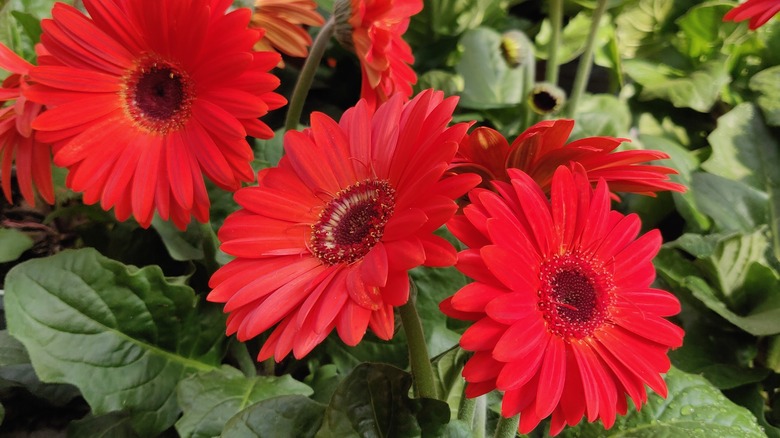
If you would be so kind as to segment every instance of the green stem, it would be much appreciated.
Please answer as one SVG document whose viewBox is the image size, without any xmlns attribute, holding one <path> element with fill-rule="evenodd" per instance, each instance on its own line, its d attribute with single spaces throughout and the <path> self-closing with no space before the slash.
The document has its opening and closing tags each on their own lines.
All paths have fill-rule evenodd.
<svg viewBox="0 0 780 438">
<path fill-rule="evenodd" d="M 598 0 L 598 2 L 592 16 L 590 32 L 586 41 L 586 45 L 583 53 L 580 58 L 571 94 L 567 104 L 566 114 L 570 117 L 574 117 L 578 103 L 585 89 L 590 76 L 592 65 L 595 42 L 599 28 L 599 24 L 603 15 L 606 10 L 608 1 L 606 0 Z"/>
<path fill-rule="evenodd" d="M 476 408 L 477 402 L 476 398 L 467 398 L 463 393 L 458 411 L 458 419 L 462 421 L 468 425 L 472 424 Z"/>
<path fill-rule="evenodd" d="M 513 438 L 517 435 L 519 420 L 519 414 L 510 418 L 500 417 L 495 433 L 494 438 Z"/>
<path fill-rule="evenodd" d="M 399 311 L 403 327 L 406 333 L 410 359 L 411 369 L 417 393 L 420 397 L 427 398 L 437 399 L 438 397 L 434 380 L 434 376 L 432 366 L 429 357 L 422 326 L 414 301 L 410 298 L 408 302 L 400 307 Z"/>
<path fill-rule="evenodd" d="M 548 49 L 548 57 L 546 67 L 546 73 L 545 78 L 546 82 L 557 85 L 559 73 L 558 50 L 561 43 L 561 39 L 563 15 L 563 0 L 551 0 L 549 3 L 549 18 L 552 32 Z"/>
<path fill-rule="evenodd" d="M 216 259 L 218 241 L 210 222 L 207 222 L 200 224 L 201 228 L 203 249 L 204 257 L 203 262 L 210 276 L 220 268 L 220 266 Z"/>
<path fill-rule="evenodd" d="M 241 370 L 247 378 L 252 378 L 256 376 L 256 364 L 249 354 L 246 344 L 235 339 L 232 339 L 230 345 L 230 353 L 236 360 Z"/>
<path fill-rule="evenodd" d="M 487 414 L 487 405 L 486 396 L 484 395 L 477 398 L 476 399 L 475 417 L 472 426 L 472 431 L 474 431 L 474 438 L 485 438 L 485 434 Z"/>
<path fill-rule="evenodd" d="M 298 78 L 290 101 L 288 106 L 288 110 L 285 122 L 285 131 L 296 129 L 299 123 L 305 101 L 318 68 L 328 43 L 333 35 L 335 27 L 335 20 L 333 15 L 321 29 L 314 42 Z"/>
<path fill-rule="evenodd" d="M 262 362 L 263 370 L 264 375 L 270 376 L 274 376 L 275 374 L 275 361 L 273 357 L 272 357 Z"/>
</svg>

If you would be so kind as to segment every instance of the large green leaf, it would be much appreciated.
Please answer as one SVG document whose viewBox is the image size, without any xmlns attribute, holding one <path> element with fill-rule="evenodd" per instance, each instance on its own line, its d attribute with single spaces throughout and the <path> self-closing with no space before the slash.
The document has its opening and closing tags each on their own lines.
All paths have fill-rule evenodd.
<svg viewBox="0 0 780 438">
<path fill-rule="evenodd" d="M 222 356 L 224 321 L 220 312 L 212 307 L 201 309 L 196 296 L 189 287 L 167 282 L 158 266 L 140 269 L 107 259 L 92 249 L 65 251 L 51 257 L 29 261 L 13 268 L 6 278 L 6 314 L 9 332 L 25 345 L 37 374 L 43 381 L 69 383 L 78 387 L 96 416 L 115 411 L 130 412 L 133 428 L 142 436 L 153 435 L 171 427 L 180 411 L 175 398 L 175 388 L 179 380 L 191 374 L 216 368 Z"/>
<path fill-rule="evenodd" d="M 708 138 L 713 150 L 712 156 L 701 165 L 709 172 L 723 177 L 740 181 L 767 194 L 769 202 L 769 221 L 775 255 L 780 260 L 780 144 L 766 127 L 757 108 L 751 104 L 741 104 L 718 119 L 718 126 Z"/>
<path fill-rule="evenodd" d="M 703 278 L 704 272 L 696 267 L 678 252 L 669 248 L 663 248 L 654 260 L 660 276 L 676 290 L 687 291 L 694 298 L 711 310 L 744 331 L 756 336 L 772 335 L 780 333 L 780 295 L 774 294 L 765 294 L 763 301 L 754 304 L 754 308 L 745 314 L 739 314 L 729 307 L 722 291 L 714 287 Z"/>
<path fill-rule="evenodd" d="M 759 94 L 755 101 L 762 110 L 767 123 L 772 126 L 780 126 L 780 66 L 773 66 L 758 73 L 752 76 L 749 83 L 750 89 Z"/>
<path fill-rule="evenodd" d="M 268 399 L 250 406 L 234 416 L 227 423 L 221 435 L 222 438 L 246 438 L 250 437 L 267 438 L 285 437 L 306 438 L 314 437 L 321 425 L 325 406 L 301 395 L 287 395 Z"/>
<path fill-rule="evenodd" d="M 631 409 L 626 416 L 619 416 L 614 426 L 608 430 L 604 430 L 600 423 L 582 423 L 575 427 L 566 429 L 562 432 L 561 437 L 644 438 L 673 438 L 682 437 L 705 438 L 716 436 L 725 437 L 758 438 L 766 436 L 750 411 L 733 403 L 701 376 L 685 373 L 673 368 L 667 374 L 668 397 L 664 399 L 654 393 L 649 396 L 647 404 L 639 411 Z"/>
<path fill-rule="evenodd" d="M 20 342 L 9 335 L 6 330 L 0 330 L 0 386 L 21 386 L 34 395 L 44 399 L 54 405 L 64 405 L 80 395 L 77 389 L 70 385 L 42 383 L 35 373 L 26 350 Z"/>
<path fill-rule="evenodd" d="M 456 67 L 457 73 L 463 78 L 464 84 L 460 105 L 467 108 L 481 109 L 498 108 L 516 105 L 524 100 L 524 68 L 511 68 L 503 58 L 500 50 L 501 42 L 501 35 L 494 30 L 487 28 L 478 28 L 466 32 L 460 40 L 463 54 Z"/>
<path fill-rule="evenodd" d="M 640 142 L 648 149 L 659 150 L 668 154 L 670 159 L 661 163 L 675 169 L 679 174 L 670 176 L 672 180 L 683 184 L 688 188 L 685 193 L 671 193 L 677 210 L 684 219 L 692 231 L 702 231 L 710 228 L 710 222 L 707 216 L 700 211 L 696 206 L 693 189 L 691 185 L 691 173 L 698 168 L 699 162 L 693 154 L 681 145 L 675 137 L 671 136 L 649 135 L 640 135 Z"/>
<path fill-rule="evenodd" d="M 198 374 L 180 381 L 177 392 L 178 400 L 184 415 L 176 422 L 176 428 L 180 436 L 209 438 L 220 434 L 227 421 L 233 416 L 254 403 L 281 395 L 309 395 L 313 392 L 311 388 L 287 375 L 279 377 L 271 376 L 246 377 L 236 369 L 228 366 L 224 366 L 218 370 Z"/>
<path fill-rule="evenodd" d="M 631 113 L 626 102 L 614 96 L 606 94 L 586 94 L 582 98 L 578 106 L 574 117 L 577 121 L 569 140 L 595 136 L 628 137 L 631 121 Z"/>
<path fill-rule="evenodd" d="M 0 228 L 0 263 L 3 263 L 13 261 L 17 259 L 27 250 L 33 247 L 34 243 L 33 239 L 26 234 L 16 229 Z"/>
<path fill-rule="evenodd" d="M 702 61 L 724 49 L 724 45 L 738 44 L 749 35 L 746 28 L 735 23 L 723 23 L 723 16 L 733 7 L 733 3 L 725 1 L 709 1 L 702 4 L 692 7 L 681 17 L 676 21 L 684 37 L 676 40 L 680 49 L 692 59 Z"/>
<path fill-rule="evenodd" d="M 651 50 L 662 43 L 664 39 L 663 30 L 663 25 L 668 22 L 668 18 L 673 14 L 675 0 L 641 0 L 629 6 L 616 18 L 617 34 L 621 52 L 625 58 L 633 58 L 640 49 L 649 47 Z"/>
<path fill-rule="evenodd" d="M 99 416 L 94 416 L 90 414 L 83 418 L 70 423 L 68 426 L 68 437 L 73 438 L 140 438 L 132 426 L 132 417 L 126 413 L 120 412 L 114 412 Z"/>
<path fill-rule="evenodd" d="M 435 437 L 441 435 L 450 419 L 450 410 L 446 403 L 432 399 L 410 399 L 408 394 L 412 383 L 411 375 L 397 368 L 383 364 L 362 364 L 343 380 L 335 392 L 326 410 L 323 425 L 317 434 L 317 438 L 376 437 Z"/>
<path fill-rule="evenodd" d="M 714 59 L 705 63 L 699 68 L 692 70 L 683 70 L 661 65 L 657 63 L 641 59 L 632 59 L 625 62 L 624 66 L 627 74 L 643 86 L 639 98 L 643 100 L 660 99 L 668 101 L 678 108 L 689 108 L 704 113 L 709 112 L 718 99 L 723 88 L 730 80 L 726 63 L 721 59 Z"/>
<path fill-rule="evenodd" d="M 743 183 L 708 173 L 702 172 L 693 172 L 691 176 L 691 187 L 696 204 L 701 212 L 709 216 L 720 230 L 725 231 L 751 232 L 766 223 L 768 214 L 768 196 L 763 192 Z"/>
</svg>

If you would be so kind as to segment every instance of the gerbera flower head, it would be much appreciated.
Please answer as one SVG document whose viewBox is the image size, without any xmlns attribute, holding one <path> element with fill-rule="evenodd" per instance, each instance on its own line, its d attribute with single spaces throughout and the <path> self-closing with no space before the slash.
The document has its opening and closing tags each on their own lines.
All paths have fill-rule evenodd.
<svg viewBox="0 0 780 438">
<path fill-rule="evenodd" d="M 262 51 L 277 51 L 293 57 L 303 58 L 307 56 L 309 47 L 312 43 L 311 35 L 301 26 L 320 26 L 324 23 L 324 19 L 317 11 L 317 4 L 311 0 L 256 0 L 250 26 L 254 28 L 259 28 L 265 31 L 264 35 L 255 45 L 255 50 Z"/>
<path fill-rule="evenodd" d="M 508 168 L 520 169 L 536 181 L 544 191 L 549 191 L 553 175 L 558 166 L 578 163 L 586 169 L 589 180 L 594 183 L 603 177 L 612 192 L 628 192 L 654 196 L 656 191 L 667 190 L 682 192 L 686 190 L 683 185 L 669 181 L 669 174 L 677 174 L 674 169 L 662 166 L 643 164 L 648 161 L 670 158 L 666 153 L 653 150 L 632 150 L 613 152 L 617 147 L 628 139 L 602 136 L 585 138 L 566 143 L 574 125 L 574 120 L 562 119 L 539 122 L 529 128 L 514 140 L 511 146 L 501 134 L 491 128 L 481 127 L 464 137 L 450 169 L 455 172 L 473 172 L 484 176 L 482 185 L 487 188 L 489 180 L 509 181 Z"/>
<path fill-rule="evenodd" d="M 69 169 L 66 185 L 83 195 L 85 204 L 100 202 L 104 210 L 113 207 L 118 220 L 125 220 L 132 214 L 141 225 L 147 228 L 155 210 L 165 220 L 171 218 L 179 228 L 184 228 L 193 214 L 199 222 L 208 220 L 209 208 L 203 173 L 222 189 L 234 190 L 255 177 L 250 165 L 253 155 L 245 136 L 271 138 L 274 132 L 257 118 L 286 103 L 284 98 L 272 92 L 280 82 L 268 72 L 279 62 L 279 54 L 252 51 L 260 33 L 247 27 L 252 12 L 245 8 L 226 13 L 230 0 L 111 1 L 107 0 L 84 0 L 88 17 L 72 7 L 58 2 L 52 9 L 52 19 L 43 20 L 41 42 L 48 55 L 39 56 L 39 65 L 29 73 L 35 83 L 28 89 L 27 98 L 50 107 L 32 123 L 42 141 L 53 142 L 55 164 Z"/>
<path fill-rule="evenodd" d="M 551 434 L 556 435 L 566 425 L 576 425 L 584 415 L 591 423 L 599 417 L 606 428 L 613 426 L 617 413 L 626 414 L 628 395 L 639 409 L 647 401 L 646 385 L 665 398 L 667 389 L 661 375 L 669 369 L 668 349 L 681 346 L 683 330 L 663 318 L 678 314 L 681 305 L 671 293 L 650 287 L 656 275 L 652 260 L 661 245 L 661 235 L 656 229 L 637 238 L 641 225 L 635 213 L 627 216 L 609 209 L 609 192 L 601 179 L 593 192 L 582 167 L 559 166 L 552 179 L 550 201 L 531 177 L 516 169 L 509 170 L 510 183 L 496 182 L 498 193 L 478 188 L 469 193 L 473 202 L 447 224 L 452 233 L 470 247 L 459 253 L 457 269 L 475 280 L 440 305 L 442 311 L 452 317 L 475 321 L 464 333 L 460 341 L 461 348 L 475 352 L 464 367 L 463 376 L 467 382 L 466 395 L 472 398 L 496 389 L 503 391 L 502 416 L 510 417 L 520 413 L 520 433 L 528 433 L 551 414 Z"/>
<path fill-rule="evenodd" d="M 738 22 L 750 19 L 749 27 L 752 31 L 764 25 L 775 15 L 780 11 L 780 0 L 749 0 L 731 9 L 723 18 L 724 21 L 731 21 Z"/>
<path fill-rule="evenodd" d="M 360 61 L 362 78 L 361 89 L 361 98 L 365 98 L 370 108 L 386 100 L 395 93 L 400 92 L 406 97 L 412 95 L 412 86 L 417 80 L 416 75 L 410 66 L 414 61 L 411 49 L 402 37 L 409 25 L 411 16 L 421 11 L 423 6 L 422 0 L 338 0 L 333 8 L 336 19 L 336 37 L 343 46 L 355 51 Z"/>
<path fill-rule="evenodd" d="M 45 202 L 54 204 L 54 194 L 51 170 L 51 145 L 40 142 L 31 126 L 32 120 L 43 111 L 43 105 L 28 101 L 24 93 L 27 85 L 29 71 L 33 66 L 0 42 L 0 68 L 11 73 L 0 85 L 0 185 L 6 199 L 12 203 L 11 179 L 12 167 L 15 163 L 17 181 L 21 194 L 27 203 L 35 207 L 36 189 Z"/>
<path fill-rule="evenodd" d="M 393 307 L 405 304 L 409 296 L 408 270 L 420 265 L 445 266 L 455 264 L 456 252 L 448 242 L 432 233 L 457 212 L 455 200 L 479 182 L 477 175 L 465 174 L 452 179 L 441 179 L 468 125 L 460 124 L 448 127 L 457 99 L 443 99 L 443 93 L 427 90 L 405 104 L 403 95 L 397 94 L 373 112 L 364 100 L 345 112 L 339 123 L 316 111 L 311 117 L 311 128 L 302 132 L 290 131 L 284 137 L 285 154 L 277 167 L 262 171 L 258 186 L 239 189 L 234 198 L 242 208 L 227 218 L 219 233 L 223 251 L 237 257 L 212 275 L 208 300 L 226 304 L 228 334 L 236 333 L 239 340 L 248 340 L 275 326 L 260 352 L 258 361 L 273 357 L 278 361 L 292 351 L 296 358 L 302 358 L 335 328 L 345 344 L 356 346 L 369 327 L 380 339 L 391 339 L 394 331 Z"/>
</svg>

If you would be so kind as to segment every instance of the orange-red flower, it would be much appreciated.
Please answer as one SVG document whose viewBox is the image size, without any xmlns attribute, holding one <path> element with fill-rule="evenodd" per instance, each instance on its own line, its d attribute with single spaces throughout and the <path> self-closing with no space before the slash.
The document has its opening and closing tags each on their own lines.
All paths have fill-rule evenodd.
<svg viewBox="0 0 780 438">
<path fill-rule="evenodd" d="M 259 354 L 258 361 L 273 357 L 278 361 L 291 352 L 300 359 L 319 343 L 335 328 L 345 344 L 356 346 L 369 327 L 380 339 L 392 339 L 394 328 L 393 307 L 405 304 L 409 297 L 408 270 L 418 266 L 451 266 L 456 260 L 456 252 L 448 242 L 432 233 L 456 213 L 455 199 L 477 184 L 478 177 L 468 174 L 441 180 L 467 126 L 460 124 L 447 128 L 457 101 L 429 90 L 405 104 L 402 94 L 396 95 L 373 112 L 363 100 L 344 114 L 338 123 L 321 113 L 312 113 L 311 128 L 303 132 L 289 131 L 284 137 L 285 154 L 277 167 L 261 172 L 259 186 L 243 188 L 234 195 L 242 209 L 228 217 L 219 232 L 222 250 L 236 257 L 211 277 L 209 301 L 224 303 L 228 315 L 227 334 L 236 333 L 239 340 L 248 340 L 276 325 Z"/>
<path fill-rule="evenodd" d="M 361 95 L 372 108 L 385 101 L 393 94 L 399 92 L 408 98 L 412 93 L 412 86 L 417 80 L 416 75 L 410 66 L 414 61 L 411 49 L 402 37 L 408 28 L 411 16 L 421 11 L 423 6 L 422 0 L 339 0 L 335 6 L 337 19 L 337 38 L 348 46 L 354 49 L 360 61 L 362 74 Z"/>
<path fill-rule="evenodd" d="M 780 0 L 748 0 L 744 3 L 735 7 L 726 14 L 723 19 L 725 21 L 733 21 L 737 22 L 749 19 L 749 28 L 754 30 L 768 22 L 773 16 L 780 12 Z"/>
<path fill-rule="evenodd" d="M 31 122 L 43 109 L 42 105 L 27 100 L 24 93 L 27 83 L 29 71 L 33 66 L 0 43 L 0 68 L 12 72 L 0 85 L 0 102 L 9 104 L 0 108 L 0 184 L 7 200 L 12 203 L 11 182 L 12 167 L 15 161 L 16 175 L 20 191 L 25 201 L 34 206 L 36 189 L 45 202 L 50 204 L 54 203 L 54 195 L 51 170 L 51 147 L 47 144 L 38 141 L 36 133 L 32 128 Z"/>
<path fill-rule="evenodd" d="M 198 221 L 208 221 L 209 203 L 202 173 L 226 190 L 235 190 L 254 177 L 250 163 L 254 155 L 244 136 L 271 138 L 273 130 L 257 119 L 286 101 L 272 91 L 280 82 L 268 72 L 279 62 L 279 54 L 253 51 L 259 32 L 248 29 L 251 11 L 244 8 L 225 14 L 231 0 L 175 0 L 157 1 L 129 0 L 118 2 L 107 0 L 84 0 L 89 17 L 70 6 L 57 2 L 52 11 L 53 19 L 43 20 L 41 42 L 50 55 L 39 56 L 39 65 L 29 73 L 34 83 L 27 92 L 28 98 L 50 107 L 32 123 L 42 141 L 53 142 L 55 164 L 69 168 L 67 186 L 83 195 L 85 204 L 100 202 L 104 210 L 113 207 L 118 220 L 125 220 L 132 214 L 144 228 L 150 224 L 154 211 L 183 229 L 194 214 Z"/>
<path fill-rule="evenodd" d="M 600 179 L 594 192 L 581 166 L 574 166 L 574 171 L 560 165 L 552 178 L 549 201 L 536 182 L 519 170 L 509 170 L 510 183 L 495 182 L 497 193 L 479 188 L 470 192 L 471 204 L 447 224 L 450 231 L 470 248 L 459 253 L 457 269 L 475 280 L 440 305 L 443 312 L 453 317 L 475 321 L 464 333 L 460 341 L 461 348 L 475 352 L 464 367 L 463 376 L 467 382 L 466 395 L 472 398 L 496 389 L 503 391 L 502 415 L 508 418 L 520 413 L 520 433 L 528 433 L 551 414 L 550 434 L 555 435 L 566 425 L 575 425 L 585 416 L 591 423 L 599 418 L 607 429 L 613 425 L 617 413 L 626 414 L 628 395 L 638 409 L 647 401 L 646 385 L 665 398 L 667 389 L 661 375 L 671 367 L 666 352 L 682 344 L 683 330 L 663 318 L 678 314 L 681 305 L 671 293 L 650 287 L 656 275 L 652 261 L 662 242 L 657 229 L 636 238 L 642 226 L 638 217 L 610 211 L 607 185 Z"/>
<path fill-rule="evenodd" d="M 317 5 L 313 0 L 256 0 L 251 22 L 251 27 L 263 29 L 265 32 L 263 36 L 255 45 L 255 50 L 264 51 L 278 51 L 290 56 L 302 58 L 307 56 L 309 47 L 312 43 L 311 35 L 301 26 L 321 26 L 324 22 L 323 17 L 316 11 Z"/>
<path fill-rule="evenodd" d="M 612 192 L 630 192 L 653 196 L 656 191 L 667 190 L 684 192 L 685 186 L 669 181 L 668 175 L 677 173 L 674 169 L 662 166 L 643 164 L 648 161 L 670 158 L 666 153 L 653 150 L 633 150 L 613 152 L 626 139 L 607 137 L 588 137 L 565 144 L 574 126 L 574 120 L 561 119 L 540 122 L 526 130 L 510 145 L 502 135 L 493 129 L 484 127 L 478 128 L 464 138 L 450 169 L 455 172 L 474 172 L 483 176 L 483 186 L 488 187 L 487 182 L 491 180 L 509 181 L 508 168 L 519 169 L 531 176 L 545 191 L 549 190 L 553 174 L 559 165 L 570 165 L 575 162 L 580 163 L 586 170 L 590 181 L 595 183 L 599 178 L 604 178 Z"/>
</svg>

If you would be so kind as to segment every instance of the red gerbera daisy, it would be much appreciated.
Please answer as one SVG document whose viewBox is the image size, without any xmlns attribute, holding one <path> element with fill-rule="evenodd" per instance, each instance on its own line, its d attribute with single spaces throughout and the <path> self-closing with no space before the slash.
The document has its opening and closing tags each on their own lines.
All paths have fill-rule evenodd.
<svg viewBox="0 0 780 438">
<path fill-rule="evenodd" d="M 244 136 L 270 138 L 274 132 L 257 118 L 286 103 L 284 98 L 272 92 L 280 81 L 267 72 L 279 62 L 279 54 L 253 51 L 259 32 L 248 29 L 251 11 L 245 8 L 225 14 L 231 0 L 176 0 L 156 1 L 134 0 L 84 0 L 90 18 L 68 5 L 56 3 L 52 11 L 53 19 L 43 20 L 41 42 L 50 55 L 39 57 L 39 65 L 29 73 L 34 82 L 27 94 L 29 99 L 48 105 L 50 109 L 32 122 L 41 140 L 54 143 L 55 164 L 70 169 L 66 184 L 75 191 L 84 192 L 84 202 L 90 204 L 100 201 L 104 210 L 113 207 L 118 220 L 125 220 L 132 214 L 144 228 L 150 224 L 155 208 L 163 219 L 171 218 L 180 229 L 186 227 L 192 213 L 200 222 L 208 221 L 209 204 L 202 172 L 223 189 L 235 190 L 254 177 L 250 164 L 254 155 Z"/>
<path fill-rule="evenodd" d="M 251 27 L 265 29 L 265 34 L 255 45 L 255 50 L 266 51 L 279 51 L 290 56 L 303 58 L 307 56 L 309 47 L 312 43 L 311 36 L 301 25 L 320 26 L 324 23 L 323 17 L 316 11 L 317 5 L 313 0 L 255 0 L 255 7 L 251 22 Z"/>
<path fill-rule="evenodd" d="M 545 191 L 549 190 L 553 174 L 558 166 L 579 162 L 586 170 L 591 183 L 603 177 L 612 192 L 630 192 L 654 196 L 654 192 L 662 190 L 685 191 L 685 186 L 669 181 L 668 175 L 677 173 L 673 168 L 643 164 L 648 161 L 670 158 L 666 153 L 653 150 L 636 150 L 613 152 L 620 144 L 629 139 L 606 137 L 591 137 L 581 139 L 565 144 L 574 126 L 574 120 L 562 119 L 539 122 L 524 132 L 510 145 L 505 138 L 495 130 L 484 127 L 478 128 L 463 139 L 450 170 L 457 172 L 474 172 L 483 176 L 483 185 L 487 187 L 487 182 L 491 180 L 509 181 L 507 169 L 516 167 L 531 176 Z"/>
<path fill-rule="evenodd" d="M 361 95 L 371 108 L 384 101 L 398 91 L 408 98 L 412 93 L 412 86 L 417 80 L 416 75 L 409 65 L 415 62 L 411 49 L 402 37 L 409 25 L 411 16 L 421 11 L 423 6 L 422 0 L 339 0 L 334 8 L 337 22 L 336 33 L 337 39 L 347 47 L 354 49 L 360 61 L 362 74 Z"/>
<path fill-rule="evenodd" d="M 457 99 L 444 99 L 441 92 L 426 91 L 404 105 L 402 95 L 396 95 L 374 113 L 363 100 L 345 113 L 338 124 L 320 112 L 311 114 L 311 128 L 303 132 L 289 131 L 284 138 L 285 153 L 278 166 L 259 175 L 259 186 L 240 189 L 234 197 L 242 209 L 228 217 L 219 232 L 222 250 L 236 257 L 211 277 L 209 301 L 225 303 L 228 334 L 236 333 L 239 341 L 255 337 L 278 323 L 259 353 L 258 361 L 274 356 L 278 362 L 290 352 L 300 359 L 335 329 L 346 344 L 354 346 L 361 340 L 369 326 L 380 339 L 391 339 L 394 329 L 393 307 L 405 304 L 409 295 L 408 270 L 420 265 L 445 266 L 455 263 L 456 254 L 450 243 L 432 233 L 456 213 L 455 199 L 477 184 L 479 178 L 471 174 L 440 180 L 468 125 L 460 124 L 447 128 Z"/>
<path fill-rule="evenodd" d="M 508 418 L 520 413 L 520 432 L 527 433 L 536 427 L 541 420 L 552 414 L 551 434 L 558 434 L 565 424 L 576 425 L 584 415 L 592 422 L 599 418 L 608 429 L 614 423 L 617 412 L 625 415 L 628 395 L 639 409 L 647 399 L 645 384 L 664 397 L 667 389 L 660 374 L 669 370 L 668 349 L 681 346 L 683 331 L 663 318 L 679 313 L 679 302 L 671 293 L 649 287 L 656 276 L 652 260 L 661 245 L 661 235 L 656 229 L 637 238 L 641 225 L 636 214 L 625 216 L 609 209 L 609 193 L 602 179 L 593 192 L 582 167 L 575 166 L 574 174 L 567 166 L 560 166 L 552 179 L 550 201 L 529 176 L 515 169 L 509 170 L 510 183 L 496 182 L 497 193 L 479 188 L 470 193 L 472 203 L 447 224 L 452 233 L 471 248 L 459 253 L 457 269 L 476 280 L 442 303 L 442 311 L 452 317 L 477 321 L 461 337 L 460 346 L 475 353 L 463 369 L 467 397 L 475 397 L 495 389 L 503 390 L 502 415 Z"/>
<path fill-rule="evenodd" d="M 723 18 L 724 21 L 733 21 L 737 22 L 749 19 L 749 28 L 754 30 L 768 22 L 772 17 L 780 11 L 780 0 L 747 0 L 746 2 L 730 10 Z"/>
<path fill-rule="evenodd" d="M 31 122 L 43 109 L 42 105 L 27 100 L 24 94 L 29 71 L 33 66 L 0 43 L 0 68 L 12 72 L 0 85 L 0 102 L 9 104 L 0 108 L 0 160 L 2 164 L 0 168 L 0 185 L 7 200 L 12 203 L 11 184 L 12 166 L 15 160 L 16 175 L 20 191 L 26 202 L 33 206 L 35 205 L 35 189 L 48 204 L 54 203 L 54 195 L 51 170 L 51 147 L 37 140 L 36 133 L 32 128 Z"/>
</svg>

